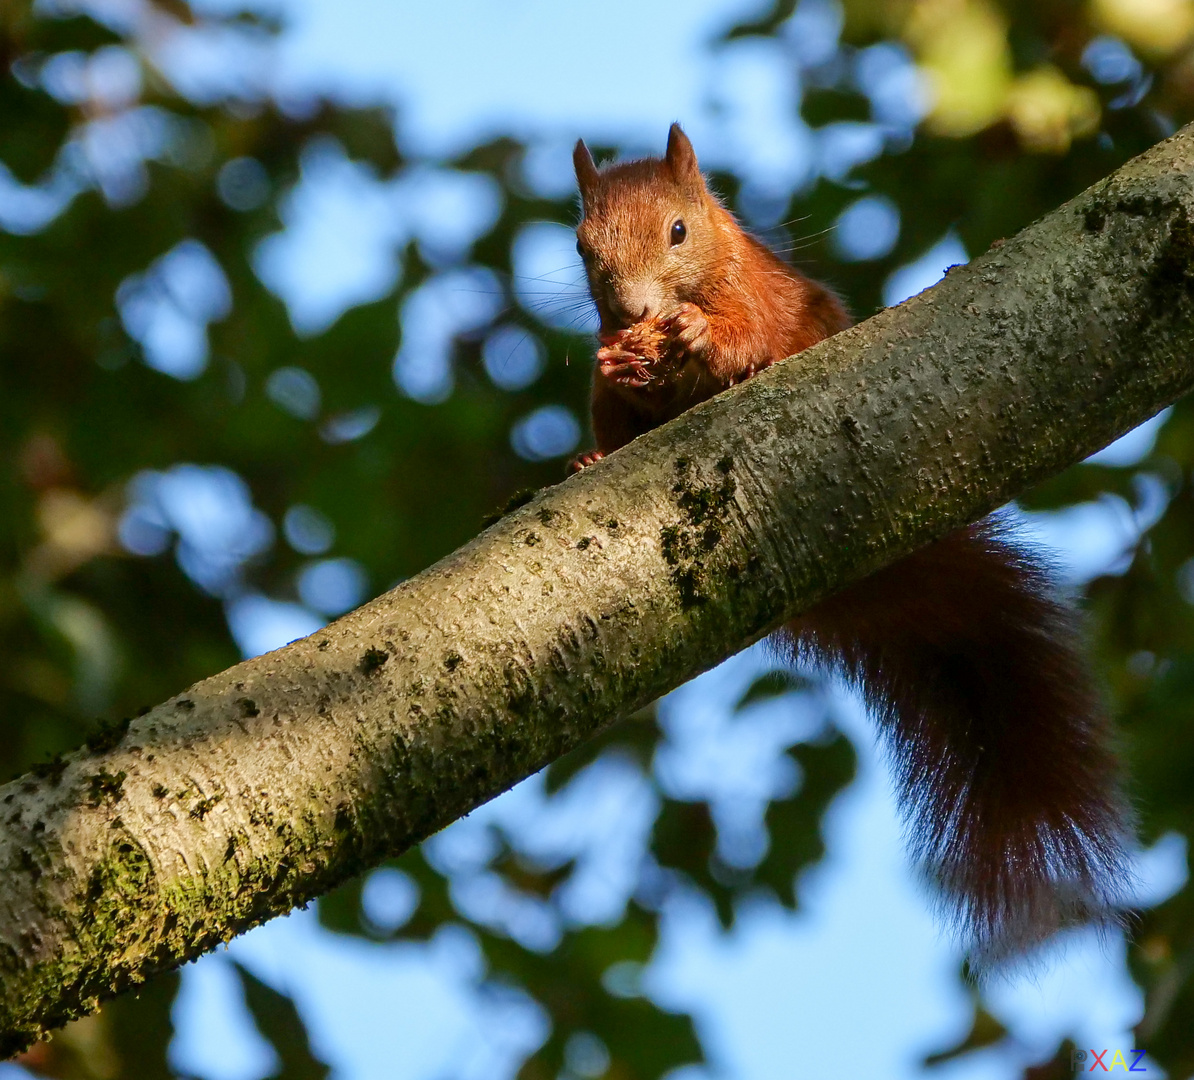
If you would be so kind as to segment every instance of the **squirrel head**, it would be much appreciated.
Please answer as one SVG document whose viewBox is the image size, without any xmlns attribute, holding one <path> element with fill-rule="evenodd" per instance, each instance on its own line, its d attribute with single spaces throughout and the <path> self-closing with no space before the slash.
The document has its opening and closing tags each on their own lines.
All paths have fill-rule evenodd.
<svg viewBox="0 0 1194 1080">
<path fill-rule="evenodd" d="M 663 313 L 683 302 L 700 302 L 716 279 L 724 276 L 727 268 L 727 231 L 723 221 L 729 216 L 706 186 L 690 141 L 677 123 L 671 126 L 665 158 L 651 158 L 598 168 L 583 139 L 576 144 L 573 157 L 584 213 L 577 230 L 577 249 L 585 263 L 590 289 L 601 319 L 601 332 L 609 333 Z"/>
</svg>

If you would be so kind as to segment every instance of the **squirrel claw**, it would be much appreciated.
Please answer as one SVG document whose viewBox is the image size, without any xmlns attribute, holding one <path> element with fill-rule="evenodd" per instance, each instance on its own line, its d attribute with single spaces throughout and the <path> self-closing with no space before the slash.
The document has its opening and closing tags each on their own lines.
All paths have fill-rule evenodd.
<svg viewBox="0 0 1194 1080">
<path fill-rule="evenodd" d="M 596 359 L 602 368 L 627 363 L 637 360 L 643 360 L 637 354 L 615 343 L 601 348 L 596 352 Z"/>
<path fill-rule="evenodd" d="M 580 472 L 585 468 L 594 464 L 605 456 L 603 452 L 599 450 L 593 450 L 581 454 L 571 460 L 570 467 L 571 471 L 576 472 Z"/>
<path fill-rule="evenodd" d="M 646 361 L 638 357 L 616 348 L 601 349 L 598 354 L 599 370 L 602 376 L 616 383 L 632 387 L 644 387 L 654 379 Z"/>
</svg>

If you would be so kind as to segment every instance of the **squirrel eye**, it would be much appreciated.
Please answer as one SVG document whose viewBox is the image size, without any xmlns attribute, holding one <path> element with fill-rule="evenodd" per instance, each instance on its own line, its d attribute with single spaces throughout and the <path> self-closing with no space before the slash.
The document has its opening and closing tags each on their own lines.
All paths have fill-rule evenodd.
<svg viewBox="0 0 1194 1080">
<path fill-rule="evenodd" d="M 686 227 L 682 219 L 678 219 L 671 225 L 670 236 L 670 241 L 672 246 L 678 245 L 685 240 L 687 233 Z"/>
<path fill-rule="evenodd" d="M 583 245 L 579 239 L 576 243 L 576 250 L 579 256 L 583 259 L 585 258 L 585 251 Z"/>
</svg>

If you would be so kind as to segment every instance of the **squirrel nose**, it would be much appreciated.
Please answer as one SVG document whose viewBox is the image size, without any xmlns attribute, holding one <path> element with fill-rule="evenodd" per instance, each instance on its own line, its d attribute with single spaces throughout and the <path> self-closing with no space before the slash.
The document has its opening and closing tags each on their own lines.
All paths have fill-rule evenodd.
<svg viewBox="0 0 1194 1080">
<path fill-rule="evenodd" d="M 645 307 L 640 304 L 636 306 L 627 303 L 625 299 L 610 290 L 606 295 L 606 307 L 611 317 L 617 322 L 624 326 L 629 326 L 645 318 Z"/>
<path fill-rule="evenodd" d="M 631 325 L 651 317 L 657 313 L 658 306 L 653 295 L 654 291 L 649 284 L 635 283 L 628 283 L 611 291 L 611 311 L 626 325 Z"/>
<path fill-rule="evenodd" d="M 643 306 L 633 309 L 615 301 L 614 309 L 618 318 L 627 325 L 631 325 L 638 322 L 642 321 L 648 317 L 647 307 Z"/>
</svg>

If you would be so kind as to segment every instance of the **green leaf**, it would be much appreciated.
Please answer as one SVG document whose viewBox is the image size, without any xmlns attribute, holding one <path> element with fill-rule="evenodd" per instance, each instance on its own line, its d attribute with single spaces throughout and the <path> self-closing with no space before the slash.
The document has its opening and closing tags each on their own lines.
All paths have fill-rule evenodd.
<svg viewBox="0 0 1194 1080">
<path fill-rule="evenodd" d="M 799 789 L 792 797 L 771 802 L 765 819 L 770 838 L 768 854 L 755 870 L 754 877 L 758 883 L 769 886 L 785 906 L 795 908 L 798 903 L 796 888 L 798 875 L 823 857 L 825 848 L 821 827 L 822 818 L 831 801 L 853 780 L 856 770 L 856 756 L 852 745 L 845 736 L 836 733 L 826 741 L 799 744 L 789 749 L 788 753 L 800 767 L 802 779 Z"/>
<path fill-rule="evenodd" d="M 755 679 L 734 704 L 733 710 L 738 713 L 754 703 L 772 700 L 778 697 L 807 690 L 815 686 L 810 680 L 786 668 L 778 668 L 767 672 Z"/>
<path fill-rule="evenodd" d="M 613 927 L 588 927 L 567 935 L 558 950 L 544 957 L 528 957 L 514 974 L 548 1012 L 553 1028 L 546 1042 L 524 1064 L 518 1075 L 523 1078 L 557 1077 L 563 1068 L 568 1037 L 582 1031 L 598 1036 L 608 1049 L 612 1060 L 607 1075 L 642 1080 L 654 1080 L 683 1065 L 700 1063 L 705 1059 L 690 1016 L 665 1011 L 648 998 L 612 996 L 601 984 L 601 977 L 614 964 L 627 961 L 644 963 L 649 957 L 657 935 L 656 916 L 632 904 L 623 923 Z"/>
<path fill-rule="evenodd" d="M 864 122 L 870 119 L 870 105 L 868 99 L 860 92 L 817 88 L 806 91 L 802 111 L 805 121 L 814 128 L 819 128 L 832 123 L 845 121 Z"/>
<path fill-rule="evenodd" d="M 681 872 L 713 901 L 721 924 L 727 928 L 733 924 L 735 901 L 737 889 L 714 876 L 713 861 L 717 835 L 709 804 L 703 801 L 684 801 L 664 799 L 654 826 L 651 848 L 660 866 Z"/>
<path fill-rule="evenodd" d="M 1135 490 L 1133 486 L 1134 469 L 1090 464 L 1079 464 L 1044 482 L 1017 497 L 1017 502 L 1027 510 L 1053 510 L 1084 502 L 1096 501 L 1107 494 L 1119 495 L 1130 503 L 1135 502 Z"/>
<path fill-rule="evenodd" d="M 246 1004 L 259 1031 L 274 1048 L 281 1063 L 280 1068 L 272 1075 L 282 1080 L 323 1080 L 330 1072 L 330 1067 L 318 1059 L 311 1050 L 305 1026 L 291 998 L 271 988 L 234 960 L 233 966 L 243 986 Z"/>
<path fill-rule="evenodd" d="M 797 5 L 796 0 L 773 0 L 770 9 L 759 15 L 756 19 L 736 24 L 723 34 L 723 39 L 728 41 L 751 36 L 772 36 L 781 24 L 793 14 Z"/>
<path fill-rule="evenodd" d="M 68 131 L 68 119 L 65 110 L 39 89 L 28 89 L 10 77 L 0 79 L 0 160 L 21 183 L 33 184 L 43 177 L 53 164 Z"/>
<path fill-rule="evenodd" d="M 994 1046 L 1007 1037 L 1009 1031 L 994 1016 L 981 1006 L 976 1006 L 970 1029 L 960 1040 L 950 1047 L 926 1055 L 923 1060 L 923 1066 L 928 1069 L 952 1062 L 974 1051 Z"/>
</svg>

